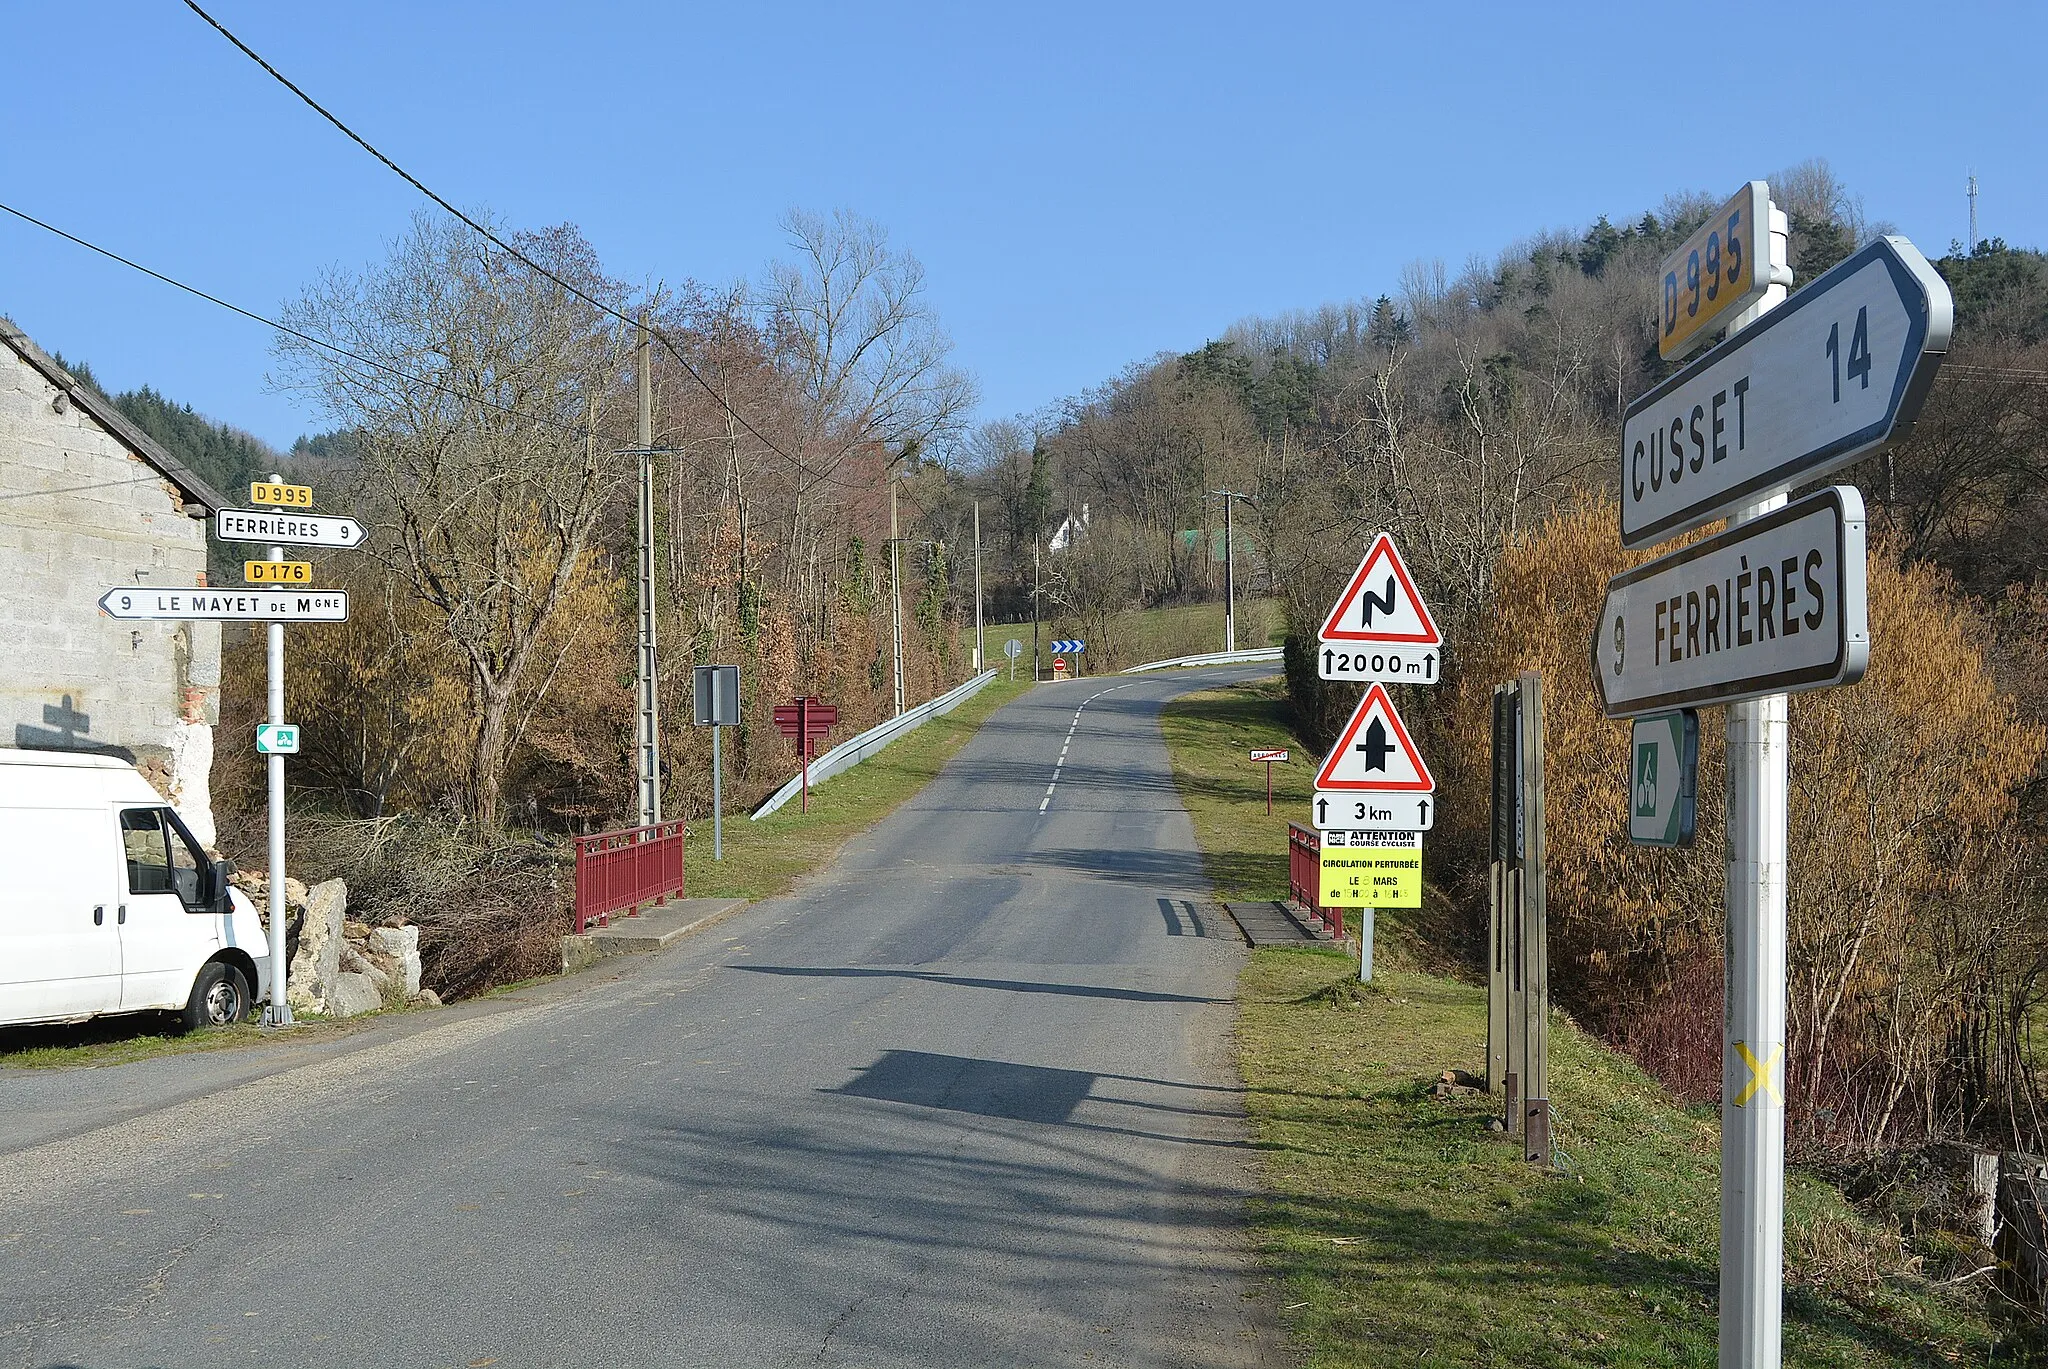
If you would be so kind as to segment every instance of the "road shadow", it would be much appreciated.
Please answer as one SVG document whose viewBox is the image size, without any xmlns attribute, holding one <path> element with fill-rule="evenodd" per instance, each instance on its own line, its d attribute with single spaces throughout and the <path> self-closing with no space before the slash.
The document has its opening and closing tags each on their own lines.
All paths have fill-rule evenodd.
<svg viewBox="0 0 2048 1369">
<path fill-rule="evenodd" d="M 1232 1000 L 1116 987 L 1007 980 L 951 975 L 929 971 L 858 967 L 810 967 L 731 964 L 724 968 L 756 973 L 801 977 L 890 978 L 1023 993 L 1048 994 L 1139 1002 L 1201 1004 L 1221 1004 Z"/>
</svg>

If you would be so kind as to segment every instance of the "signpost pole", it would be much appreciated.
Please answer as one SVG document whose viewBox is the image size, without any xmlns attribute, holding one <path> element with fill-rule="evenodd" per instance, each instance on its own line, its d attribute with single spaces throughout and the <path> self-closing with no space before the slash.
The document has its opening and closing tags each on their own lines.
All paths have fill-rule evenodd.
<svg viewBox="0 0 2048 1369">
<path fill-rule="evenodd" d="M 808 722 L 808 697 L 800 695 L 797 701 L 797 723 L 802 781 L 802 799 L 799 812 L 808 813 L 808 765 L 810 741 Z"/>
<path fill-rule="evenodd" d="M 1773 1369 L 1781 1362 L 1784 1114 L 1780 1089 L 1785 1017 L 1787 932 L 1788 700 L 1778 694 L 1729 705 L 1726 717 L 1726 957 L 1723 1066 L 1719 1363 L 1722 1369 Z M 1786 298 L 1785 286 L 1777 284 L 1730 325 L 1730 337 Z M 1775 268 L 1785 262 L 1787 226 L 1774 206 L 1770 226 L 1770 259 Z M 1783 506 L 1787 498 L 1781 494 L 1746 507 L 1730 518 L 1737 527 Z"/>
<path fill-rule="evenodd" d="M 280 750 L 266 756 L 268 825 L 270 997 L 264 1020 L 266 1025 L 275 1027 L 292 1026 L 293 1019 L 287 999 L 287 970 L 284 771 L 285 757 Z M 273 619 L 267 626 L 268 721 L 274 725 L 285 724 L 284 655 L 284 623 Z M 267 559 L 282 563 L 286 553 L 281 545 L 270 546 Z M 281 474 L 272 471 L 268 478 L 274 484 L 283 483 Z"/>
<path fill-rule="evenodd" d="M 714 861 L 722 861 L 722 762 L 720 740 L 722 726 L 714 725 L 712 729 L 713 741 L 713 778 L 714 782 L 713 807 L 714 835 Z"/>
<path fill-rule="evenodd" d="M 1267 814 L 1271 815 L 1273 810 L 1272 806 L 1273 800 L 1273 762 L 1269 760 L 1266 764 L 1267 780 Z"/>
</svg>

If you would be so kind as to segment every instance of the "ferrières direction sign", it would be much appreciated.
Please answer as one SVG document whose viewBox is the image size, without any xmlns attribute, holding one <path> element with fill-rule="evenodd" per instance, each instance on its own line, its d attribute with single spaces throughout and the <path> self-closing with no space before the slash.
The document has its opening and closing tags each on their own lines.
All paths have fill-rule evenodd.
<svg viewBox="0 0 2048 1369">
<path fill-rule="evenodd" d="M 1858 491 L 1837 485 L 1611 579 L 1592 643 L 1594 674 L 1606 717 L 1615 718 L 1850 683 L 1862 677 L 1868 658 L 1864 505 Z"/>
</svg>

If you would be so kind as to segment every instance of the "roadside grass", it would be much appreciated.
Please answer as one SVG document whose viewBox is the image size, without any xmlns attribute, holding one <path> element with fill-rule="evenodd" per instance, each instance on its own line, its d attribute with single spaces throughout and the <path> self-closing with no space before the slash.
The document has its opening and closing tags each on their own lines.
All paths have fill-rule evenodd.
<svg viewBox="0 0 2048 1369">
<path fill-rule="evenodd" d="M 848 839 L 868 828 L 922 788 L 994 711 L 1032 687 L 1027 677 L 1010 684 L 1005 673 L 946 716 L 930 720 L 868 760 L 812 789 L 808 814 L 795 800 L 759 822 L 751 821 L 746 811 L 726 814 L 723 826 L 723 861 L 712 859 L 713 827 L 708 817 L 692 821 L 685 836 L 686 886 L 689 897 L 765 898 L 786 892 L 804 876 L 826 863 Z"/>
<path fill-rule="evenodd" d="M 1107 624 L 1113 652 L 1105 653 L 1103 643 L 1090 640 L 1083 662 L 1090 674 L 1147 662 L 1221 650 L 1225 616 L 1223 603 L 1217 602 L 1126 611 L 1113 616 Z M 1285 637 L 1285 621 L 1277 600 L 1239 595 L 1237 645 L 1242 649 L 1280 646 Z M 991 663 L 1004 667 L 1003 644 L 1012 638 L 1021 642 L 1020 670 L 1028 676 L 1031 668 L 1031 623 L 987 624 L 985 638 Z M 1044 651 L 1045 644 L 1064 637 L 1092 638 L 1092 628 L 1055 616 L 1042 621 L 1040 635 L 1043 665 L 1049 671 L 1050 653 Z M 972 646 L 971 626 L 959 638 L 962 652 Z"/>
<path fill-rule="evenodd" d="M 1316 763 L 1293 736 L 1283 682 L 1273 678 L 1240 686 L 1185 695 L 1164 707 L 1161 724 L 1183 801 L 1193 821 L 1206 870 L 1220 900 L 1284 900 L 1288 895 L 1288 821 L 1307 819 Z M 1251 747 L 1290 747 L 1289 763 L 1273 765 L 1273 813 L 1266 814 L 1266 765 L 1248 761 Z"/>
<path fill-rule="evenodd" d="M 1552 1093 L 1560 1171 L 1546 1174 L 1523 1162 L 1518 1144 L 1490 1130 L 1499 1095 L 1434 1099 L 1429 1088 L 1447 1068 L 1480 1072 L 1484 1063 L 1485 991 L 1446 974 L 1411 922 L 1381 916 L 1374 984 L 1358 986 L 1352 955 L 1325 947 L 1255 951 L 1240 982 L 1239 1050 L 1246 1105 L 1261 1153 L 1263 1192 L 1249 1212 L 1266 1267 L 1278 1279 L 1290 1331 L 1314 1366 L 1712 1366 L 1717 1362 L 1718 1118 L 1714 1108 L 1683 1109 L 1634 1065 L 1558 1016 L 1552 1033 Z M 1980 1290 L 1943 1290 L 1912 1272 L 1895 1231 L 1867 1221 L 1822 1179 L 1794 1171 L 1787 1182 L 1785 1364 L 1830 1366 L 2039 1363 L 1983 1315 Z M 1188 696 L 1167 707 L 1164 725 L 1177 778 L 1221 893 L 1249 898 L 1285 896 L 1285 815 L 1264 816 L 1264 789 L 1243 776 L 1240 744 L 1284 739 L 1285 705 L 1275 684 L 1265 683 Z"/>
<path fill-rule="evenodd" d="M 1031 687 L 1028 677 L 1012 684 L 1001 676 L 950 714 L 929 721 L 862 764 L 813 789 L 808 815 L 793 802 L 757 824 L 742 811 L 725 816 L 723 862 L 712 860 L 712 824 L 707 818 L 691 822 L 686 837 L 687 892 L 690 896 L 759 899 L 785 892 L 804 876 L 828 861 L 848 839 L 875 823 L 923 787 L 990 714 Z M 389 1015 L 385 1012 L 346 1019 L 312 1019 L 282 1036 L 250 1023 L 178 1035 L 164 1017 L 108 1017 L 81 1024 L 0 1029 L 0 1068 L 51 1068 L 112 1065 L 157 1056 L 306 1039 L 307 1035 L 346 1033 Z M 504 993 L 523 986 L 511 983 L 492 992 Z"/>
</svg>

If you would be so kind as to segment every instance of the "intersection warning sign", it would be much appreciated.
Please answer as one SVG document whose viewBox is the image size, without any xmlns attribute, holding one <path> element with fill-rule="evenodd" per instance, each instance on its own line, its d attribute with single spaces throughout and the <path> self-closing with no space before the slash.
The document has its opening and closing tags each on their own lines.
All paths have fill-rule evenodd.
<svg viewBox="0 0 2048 1369">
<path fill-rule="evenodd" d="M 1437 680 L 1442 652 L 1442 638 L 1389 534 L 1379 534 L 1328 615 L 1319 633 L 1319 674 L 1326 679 L 1389 680 L 1427 684 Z"/>
<path fill-rule="evenodd" d="M 1365 694 L 1315 780 L 1316 790 L 1352 792 L 1429 793 L 1435 789 L 1433 777 L 1395 710 L 1384 684 L 1376 683 Z"/>
</svg>

